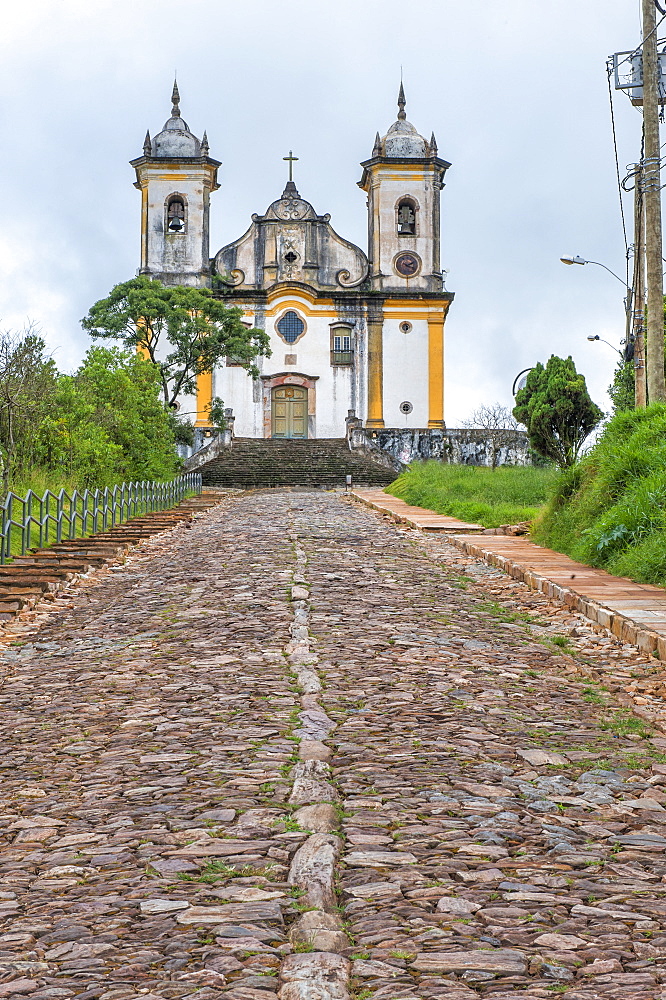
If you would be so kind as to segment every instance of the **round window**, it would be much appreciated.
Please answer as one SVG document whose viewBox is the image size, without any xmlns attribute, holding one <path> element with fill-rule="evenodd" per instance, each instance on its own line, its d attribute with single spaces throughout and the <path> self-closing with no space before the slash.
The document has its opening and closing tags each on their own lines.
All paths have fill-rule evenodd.
<svg viewBox="0 0 666 1000">
<path fill-rule="evenodd" d="M 403 401 L 400 405 L 399 410 L 404 414 L 410 414 L 413 410 L 413 404 L 408 401 Z"/>
<path fill-rule="evenodd" d="M 408 321 L 403 321 L 405 322 L 400 323 L 400 329 L 404 334 L 408 334 L 412 329 L 412 323 Z"/>
</svg>

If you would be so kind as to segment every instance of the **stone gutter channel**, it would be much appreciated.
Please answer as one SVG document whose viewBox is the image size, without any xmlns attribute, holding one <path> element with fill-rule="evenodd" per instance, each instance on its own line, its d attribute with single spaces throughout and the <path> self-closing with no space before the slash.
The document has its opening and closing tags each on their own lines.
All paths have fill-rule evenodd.
<svg viewBox="0 0 666 1000">
<path fill-rule="evenodd" d="M 295 549 L 295 567 L 291 597 L 294 615 L 290 641 L 285 649 L 287 660 L 300 692 L 299 727 L 292 733 L 299 741 L 298 761 L 292 771 L 293 785 L 288 802 L 294 809 L 292 817 L 300 827 L 311 832 L 293 856 L 287 881 L 302 893 L 299 902 L 307 908 L 289 928 L 289 940 L 293 948 L 305 947 L 311 950 L 288 955 L 281 964 L 279 1000 L 348 1000 L 351 963 L 344 955 L 350 944 L 338 911 L 335 887 L 335 867 L 342 850 L 342 840 L 339 834 L 338 795 L 331 781 L 330 759 L 333 751 L 324 743 L 336 725 L 318 703 L 322 688 L 317 669 L 318 658 L 313 646 L 309 629 L 310 614 L 309 593 L 306 576 L 307 558 L 295 531 L 289 535 Z"/>
</svg>

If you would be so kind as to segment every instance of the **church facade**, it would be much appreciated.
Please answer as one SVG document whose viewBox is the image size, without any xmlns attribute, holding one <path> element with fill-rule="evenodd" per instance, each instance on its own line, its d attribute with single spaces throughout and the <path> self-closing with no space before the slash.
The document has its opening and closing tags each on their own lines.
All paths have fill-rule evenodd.
<svg viewBox="0 0 666 1000">
<path fill-rule="evenodd" d="M 367 428 L 444 429 L 444 324 L 454 294 L 445 291 L 440 259 L 440 195 L 449 163 L 439 157 L 434 134 L 428 141 L 406 120 L 404 90 L 400 88 L 397 119 L 383 138 L 377 133 L 371 157 L 363 162 L 359 185 L 367 194 L 368 252 L 335 233 L 328 214 L 320 215 L 299 193 L 291 176 L 292 155 L 288 156 L 290 178 L 283 192 L 262 215 L 254 214 L 247 232 L 211 257 L 209 249 L 210 195 L 219 188 L 218 161 L 210 157 L 206 133 L 200 141 L 181 118 L 178 91 L 174 85 L 172 115 L 155 138 L 146 135 L 143 156 L 131 161 L 142 197 L 141 274 L 172 284 L 204 285 L 219 290 L 228 304 L 241 307 L 246 325 L 263 329 L 270 335 L 272 356 L 258 359 L 260 377 L 254 380 L 230 357 L 211 373 L 199 377 L 196 398 L 181 399 L 181 414 L 192 416 L 197 427 L 206 428 L 212 399 L 219 396 L 233 412 L 236 436 L 255 438 L 343 438 L 350 410 Z"/>
</svg>

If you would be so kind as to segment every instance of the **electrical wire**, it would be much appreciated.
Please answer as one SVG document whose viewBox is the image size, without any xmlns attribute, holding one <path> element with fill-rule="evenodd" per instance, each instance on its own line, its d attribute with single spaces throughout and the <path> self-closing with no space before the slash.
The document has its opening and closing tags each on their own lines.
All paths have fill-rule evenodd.
<svg viewBox="0 0 666 1000">
<path fill-rule="evenodd" d="M 618 67 L 631 60 L 633 56 L 634 56 L 640 52 L 645 42 L 655 33 L 666 18 L 666 14 L 664 14 L 656 24 L 652 31 L 644 38 L 641 41 L 637 47 L 626 55 L 626 57 L 617 63 L 617 67 Z"/>
<path fill-rule="evenodd" d="M 626 274 L 626 279 L 625 284 L 629 285 L 629 261 L 628 256 L 629 250 L 626 221 L 622 196 L 622 192 L 617 139 L 613 101 L 612 97 L 611 74 L 612 70 L 609 63 L 607 66 L 607 76 L 611 124 L 614 150 L 616 174 L 622 228 L 625 250 Z"/>
</svg>

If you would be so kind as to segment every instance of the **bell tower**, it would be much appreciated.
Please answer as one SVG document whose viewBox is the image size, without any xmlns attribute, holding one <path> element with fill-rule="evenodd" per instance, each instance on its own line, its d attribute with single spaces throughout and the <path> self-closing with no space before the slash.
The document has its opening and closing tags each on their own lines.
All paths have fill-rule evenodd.
<svg viewBox="0 0 666 1000">
<path fill-rule="evenodd" d="M 387 426 L 421 428 L 437 431 L 444 430 L 444 323 L 453 295 L 445 290 L 440 261 L 440 195 L 449 162 L 439 158 L 434 133 L 428 142 L 406 118 L 404 87 L 400 84 L 397 119 L 382 139 L 377 132 L 371 158 L 362 163 L 363 173 L 359 185 L 367 193 L 369 282 L 372 293 L 366 306 L 367 354 L 366 427 L 379 429 Z"/>
<path fill-rule="evenodd" d="M 400 84 L 397 119 L 383 138 L 377 134 L 371 158 L 362 163 L 363 173 L 359 186 L 368 194 L 368 233 L 371 287 L 376 291 L 440 292 L 443 287 L 440 259 L 440 197 L 444 175 L 451 164 L 438 157 L 434 132 L 429 142 L 406 120 L 404 87 Z"/>
<path fill-rule="evenodd" d="M 171 115 L 161 131 L 153 139 L 147 131 L 142 156 L 130 162 L 137 172 L 135 185 L 142 193 L 141 224 L 141 261 L 140 274 L 156 278 L 166 284 L 205 285 L 210 284 L 209 241 L 209 193 L 218 189 L 217 172 L 220 162 L 210 157 L 206 132 L 200 140 L 192 133 L 180 114 L 178 86 L 174 81 Z"/>
</svg>

